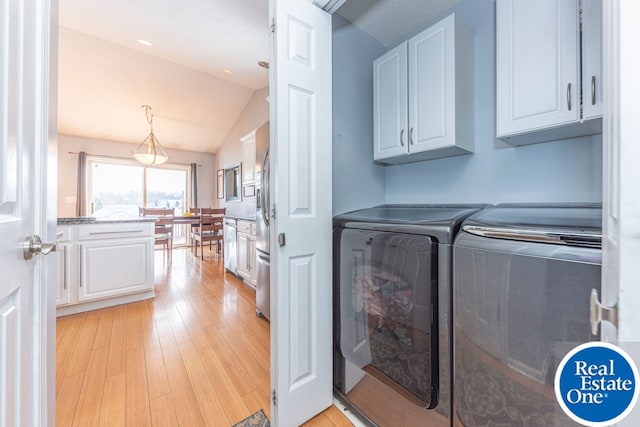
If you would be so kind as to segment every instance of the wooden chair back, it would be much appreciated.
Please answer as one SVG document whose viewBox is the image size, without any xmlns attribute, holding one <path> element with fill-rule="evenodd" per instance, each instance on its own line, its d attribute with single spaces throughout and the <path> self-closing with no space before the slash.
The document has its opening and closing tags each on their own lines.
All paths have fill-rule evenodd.
<svg viewBox="0 0 640 427">
<path fill-rule="evenodd" d="M 171 263 L 172 255 L 172 251 L 174 232 L 174 223 L 175 213 L 174 209 L 160 208 L 146 208 L 140 207 L 139 212 L 140 216 L 152 216 L 157 218 L 155 225 L 155 244 L 163 244 L 163 249 L 166 247 L 169 261 Z"/>
<path fill-rule="evenodd" d="M 144 208 L 140 207 L 139 210 L 140 216 L 153 216 L 158 218 L 155 224 L 156 236 L 169 234 L 173 237 L 173 229 L 174 223 L 175 213 L 174 209 L 160 208 Z"/>
<path fill-rule="evenodd" d="M 219 252 L 220 250 L 224 239 L 223 232 L 223 219 L 226 212 L 226 208 L 200 208 L 200 218 L 199 227 L 192 232 L 192 238 L 196 241 L 195 251 L 197 256 L 198 243 L 201 249 L 201 258 L 203 258 L 203 250 L 202 250 L 204 242 L 210 242 L 210 244 L 215 241 Z"/>
</svg>

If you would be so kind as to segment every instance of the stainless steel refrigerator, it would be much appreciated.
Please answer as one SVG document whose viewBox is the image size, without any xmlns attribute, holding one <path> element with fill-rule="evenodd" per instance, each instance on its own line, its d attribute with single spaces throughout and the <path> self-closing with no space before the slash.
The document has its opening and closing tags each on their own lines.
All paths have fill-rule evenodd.
<svg viewBox="0 0 640 427">
<path fill-rule="evenodd" d="M 270 319 L 270 261 L 269 238 L 269 208 L 270 204 L 269 185 L 269 124 L 268 122 L 257 130 L 256 135 L 256 174 L 258 185 L 257 193 L 256 234 L 256 260 L 257 268 L 256 291 L 256 314 L 264 316 L 266 319 Z"/>
</svg>

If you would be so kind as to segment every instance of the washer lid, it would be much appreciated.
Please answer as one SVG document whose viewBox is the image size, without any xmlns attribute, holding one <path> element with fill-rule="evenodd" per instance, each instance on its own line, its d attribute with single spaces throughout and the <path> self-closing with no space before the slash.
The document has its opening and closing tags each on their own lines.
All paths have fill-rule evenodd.
<svg viewBox="0 0 640 427">
<path fill-rule="evenodd" d="M 513 240 L 531 241 L 579 246 L 601 247 L 602 229 L 602 211 L 601 204 L 593 204 L 575 203 L 573 204 L 502 204 L 492 208 L 484 210 L 468 218 L 463 225 L 463 230 L 473 234 L 489 237 Z"/>
<path fill-rule="evenodd" d="M 435 237 L 441 242 L 451 242 L 455 234 L 459 229 L 464 219 L 470 215 L 489 205 L 483 204 L 387 204 L 341 214 L 334 217 L 334 225 L 344 227 L 427 235 Z"/>
</svg>

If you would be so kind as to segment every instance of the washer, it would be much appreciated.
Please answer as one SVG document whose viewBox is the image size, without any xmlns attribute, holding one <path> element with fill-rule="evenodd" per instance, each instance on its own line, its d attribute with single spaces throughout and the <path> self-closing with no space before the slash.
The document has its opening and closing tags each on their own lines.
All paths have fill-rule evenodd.
<svg viewBox="0 0 640 427">
<path fill-rule="evenodd" d="M 599 335 L 592 334 L 589 319 L 589 306 L 592 289 L 601 294 L 601 205 L 597 204 L 527 204 L 505 204 L 481 211 L 467 219 L 456 239 L 453 252 L 454 272 L 454 426 L 486 426 L 575 425 L 563 412 L 556 402 L 553 385 L 556 367 L 564 355 L 578 344 L 599 339 Z"/>
<path fill-rule="evenodd" d="M 334 389 L 336 396 L 362 419 L 372 425 L 397 427 L 423 425 L 451 425 L 451 365 L 452 361 L 451 336 L 452 242 L 464 219 L 488 205 L 383 205 L 340 215 L 334 218 Z"/>
</svg>

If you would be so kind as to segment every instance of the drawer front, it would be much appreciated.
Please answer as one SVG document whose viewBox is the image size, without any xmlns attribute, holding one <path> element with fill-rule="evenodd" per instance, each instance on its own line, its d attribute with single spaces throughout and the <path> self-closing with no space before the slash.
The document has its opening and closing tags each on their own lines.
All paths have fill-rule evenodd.
<svg viewBox="0 0 640 427">
<path fill-rule="evenodd" d="M 78 230 L 78 240 L 95 240 L 99 239 L 126 238 L 145 237 L 153 235 L 154 222 L 141 222 L 139 223 L 109 224 L 89 225 L 80 226 Z"/>
<path fill-rule="evenodd" d="M 56 241 L 59 242 L 67 242 L 71 240 L 72 240 L 72 228 L 70 227 L 57 227 L 56 237 Z"/>
<path fill-rule="evenodd" d="M 238 220 L 237 223 L 237 231 L 249 234 L 251 233 L 251 227 L 252 223 L 250 221 Z"/>
</svg>

